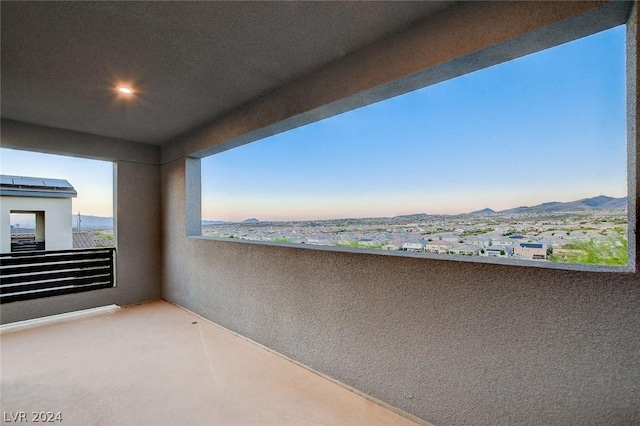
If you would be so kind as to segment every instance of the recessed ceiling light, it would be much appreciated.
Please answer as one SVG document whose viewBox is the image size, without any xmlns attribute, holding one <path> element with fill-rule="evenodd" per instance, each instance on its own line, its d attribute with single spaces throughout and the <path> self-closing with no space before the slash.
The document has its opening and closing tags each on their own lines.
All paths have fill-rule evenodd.
<svg viewBox="0 0 640 426">
<path fill-rule="evenodd" d="M 119 92 L 123 94 L 127 94 L 127 95 L 135 93 L 134 92 L 134 90 L 128 87 L 124 86 L 119 86 L 115 89 Z"/>
</svg>

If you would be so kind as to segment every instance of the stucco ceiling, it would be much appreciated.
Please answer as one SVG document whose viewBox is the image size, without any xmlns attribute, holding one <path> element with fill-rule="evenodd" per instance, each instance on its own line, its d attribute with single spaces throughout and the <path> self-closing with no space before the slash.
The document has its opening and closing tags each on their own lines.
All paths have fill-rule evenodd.
<svg viewBox="0 0 640 426">
<path fill-rule="evenodd" d="M 110 2 L 1 2 L 1 113 L 3 118 L 145 143 L 162 144 L 280 86 L 447 7 L 451 2 Z M 127 100 L 117 96 L 114 87 L 121 82 L 131 84 L 137 93 Z"/>
</svg>

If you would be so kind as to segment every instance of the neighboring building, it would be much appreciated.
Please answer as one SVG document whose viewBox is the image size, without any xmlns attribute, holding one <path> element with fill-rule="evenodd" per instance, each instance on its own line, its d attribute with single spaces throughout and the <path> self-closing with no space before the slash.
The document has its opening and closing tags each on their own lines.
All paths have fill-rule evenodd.
<svg viewBox="0 0 640 426">
<path fill-rule="evenodd" d="M 76 249 L 93 248 L 97 245 L 95 240 L 91 232 L 87 231 L 79 231 L 77 232 L 73 232 L 73 248 Z"/>
<path fill-rule="evenodd" d="M 448 250 L 453 246 L 452 242 L 440 240 L 435 240 L 425 243 L 425 251 L 429 253 L 444 254 L 448 253 Z"/>
<path fill-rule="evenodd" d="M 12 251 L 29 250 L 61 250 L 73 248 L 72 225 L 72 207 L 71 198 L 76 197 L 77 193 L 71 184 L 67 180 L 43 178 L 0 175 L 0 252 L 7 253 Z M 35 214 L 35 232 L 29 242 L 25 240 L 12 242 L 10 221 L 12 213 L 23 214 Z"/>
<path fill-rule="evenodd" d="M 499 246 L 513 246 L 515 242 L 514 241 L 514 240 L 508 237 L 504 236 L 499 236 L 501 237 L 492 237 L 491 242 L 492 245 Z"/>
<path fill-rule="evenodd" d="M 480 249 L 480 256 L 491 257 L 508 257 L 513 255 L 513 248 L 509 246 L 493 245 L 492 246 Z"/>
<path fill-rule="evenodd" d="M 521 243 L 514 247 L 514 256 L 520 257 L 528 259 L 539 260 L 543 260 L 547 259 L 548 251 L 548 245 L 540 242 L 533 243 Z"/>
<path fill-rule="evenodd" d="M 423 251 L 425 246 L 425 244 L 424 240 L 418 239 L 414 239 L 402 243 L 402 250 L 415 252 L 418 251 Z"/>
<path fill-rule="evenodd" d="M 473 256 L 477 256 L 479 253 L 480 247 L 476 245 L 466 244 L 455 244 L 447 251 L 451 254 L 460 255 Z"/>
<path fill-rule="evenodd" d="M 491 239 L 490 237 L 482 236 L 474 236 L 464 239 L 464 243 L 480 247 L 487 247 L 491 245 Z"/>
<path fill-rule="evenodd" d="M 400 249 L 400 248 L 397 244 L 390 242 L 382 246 L 382 250 L 393 251 L 401 250 Z"/>
<path fill-rule="evenodd" d="M 454 234 L 435 234 L 431 237 L 435 240 L 440 240 L 452 243 L 459 243 L 461 239 L 462 238 L 458 235 Z"/>
</svg>

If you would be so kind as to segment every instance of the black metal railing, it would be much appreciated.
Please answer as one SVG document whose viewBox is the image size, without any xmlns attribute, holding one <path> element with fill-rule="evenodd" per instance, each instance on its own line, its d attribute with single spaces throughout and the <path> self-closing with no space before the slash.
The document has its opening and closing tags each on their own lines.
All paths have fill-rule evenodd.
<svg viewBox="0 0 640 426">
<path fill-rule="evenodd" d="M 5 303 L 73 293 L 113 287 L 115 282 L 115 248 L 97 248 L 90 249 L 4 253 L 0 254 L 0 303 Z"/>
<path fill-rule="evenodd" d="M 11 252 L 15 252 L 38 251 L 45 251 L 45 241 L 15 241 L 17 242 L 11 241 Z"/>
<path fill-rule="evenodd" d="M 11 235 L 11 252 L 37 251 L 41 251 L 45 250 L 45 241 L 36 241 L 36 237 L 35 234 L 25 233 L 17 233 Z"/>
</svg>

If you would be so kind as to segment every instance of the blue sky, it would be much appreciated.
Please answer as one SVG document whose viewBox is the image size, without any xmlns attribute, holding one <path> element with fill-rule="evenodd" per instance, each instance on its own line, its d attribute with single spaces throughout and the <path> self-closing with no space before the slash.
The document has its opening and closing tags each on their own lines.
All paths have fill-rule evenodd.
<svg viewBox="0 0 640 426">
<path fill-rule="evenodd" d="M 339 115 L 203 159 L 203 218 L 215 220 L 243 220 L 250 217 L 266 220 L 391 216 L 410 213 L 455 214 L 489 207 L 497 210 L 549 201 L 569 201 L 603 194 L 616 197 L 626 196 L 625 60 L 624 27 L 619 27 L 595 35 Z"/>
<path fill-rule="evenodd" d="M 89 215 L 109 217 L 113 217 L 113 166 L 112 162 L 22 151 L 3 148 L 0 151 L 0 170 L 2 174 L 11 175 L 66 179 L 73 185 L 79 195 L 72 199 L 72 210 L 75 215 L 80 211 L 84 215 Z"/>
</svg>

